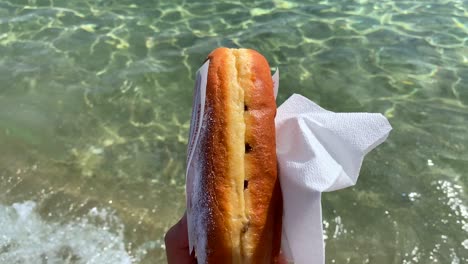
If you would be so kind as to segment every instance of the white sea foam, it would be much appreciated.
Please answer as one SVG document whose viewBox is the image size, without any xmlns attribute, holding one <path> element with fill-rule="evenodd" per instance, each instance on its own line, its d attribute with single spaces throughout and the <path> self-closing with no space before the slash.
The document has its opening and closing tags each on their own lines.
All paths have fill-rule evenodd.
<svg viewBox="0 0 468 264">
<path fill-rule="evenodd" d="M 10 206 L 0 205 L 0 263 L 101 263 L 124 264 L 136 261 L 126 252 L 123 234 L 123 226 L 118 218 L 107 210 L 94 208 L 85 216 L 79 219 L 65 223 L 50 222 L 42 218 L 36 210 L 37 205 L 33 200 L 20 203 L 15 203 Z M 96 221 L 104 224 L 95 224 Z"/>
</svg>

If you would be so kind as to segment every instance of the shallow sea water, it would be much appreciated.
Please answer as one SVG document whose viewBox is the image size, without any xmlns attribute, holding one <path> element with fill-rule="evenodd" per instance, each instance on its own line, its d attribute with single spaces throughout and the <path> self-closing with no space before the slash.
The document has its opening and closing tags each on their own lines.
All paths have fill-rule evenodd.
<svg viewBox="0 0 468 264">
<path fill-rule="evenodd" d="M 328 109 L 339 112 L 355 111 L 380 112 L 388 118 L 394 129 L 387 142 L 369 154 L 363 166 L 358 184 L 353 188 L 325 194 L 323 200 L 327 263 L 466 263 L 468 259 L 468 211 L 467 207 L 468 157 L 468 2 L 462 0 L 398 1 L 357 0 L 353 1 L 197 1 L 101 0 L 92 1 L 48 0 L 0 0 L 0 263 L 165 263 L 163 234 L 184 211 L 184 165 L 195 71 L 210 51 L 219 46 L 254 48 L 263 53 L 273 67 L 279 67 L 281 74 L 279 104 L 294 93 L 303 94 Z"/>
</svg>

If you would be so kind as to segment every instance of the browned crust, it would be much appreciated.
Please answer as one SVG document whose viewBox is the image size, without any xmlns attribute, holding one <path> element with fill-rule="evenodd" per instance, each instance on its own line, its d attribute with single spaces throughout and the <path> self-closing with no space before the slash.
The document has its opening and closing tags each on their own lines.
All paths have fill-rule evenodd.
<svg viewBox="0 0 468 264">
<path fill-rule="evenodd" d="M 274 241 L 275 232 L 280 235 L 281 230 L 274 230 L 276 220 L 281 221 L 281 217 L 277 219 L 275 217 L 276 210 L 282 205 L 278 198 L 280 194 L 274 192 L 277 181 L 276 147 L 275 140 L 275 128 L 274 119 L 276 112 L 276 106 L 273 91 L 273 84 L 269 66 L 266 60 L 262 55 L 255 51 L 249 49 L 249 53 L 253 62 L 251 70 L 252 87 L 244 87 L 244 100 L 248 110 L 245 113 L 246 132 L 245 139 L 252 149 L 245 157 L 246 175 L 249 181 L 247 192 L 248 192 L 251 202 L 249 231 L 252 237 L 248 243 L 252 243 L 255 250 L 252 257 L 252 263 L 272 263 L 272 257 L 278 254 L 272 253 L 275 242 L 279 243 L 281 241 Z M 276 197 L 272 195 L 276 193 Z"/>
<path fill-rule="evenodd" d="M 274 117 L 276 113 L 276 107 L 273 91 L 273 83 L 271 78 L 269 65 L 264 57 L 256 51 L 243 49 L 235 52 L 226 48 L 218 48 L 207 57 L 210 61 L 206 94 L 206 106 L 207 122 L 200 143 L 205 162 L 202 168 L 202 184 L 206 193 L 209 210 L 207 233 L 207 263 L 275 263 L 279 254 L 281 238 L 282 201 L 277 172 Z M 245 141 L 250 147 L 244 158 L 245 173 L 244 177 L 248 180 L 248 186 L 244 193 L 246 199 L 245 212 L 247 221 L 243 227 L 244 231 L 232 230 L 239 227 L 229 218 L 238 213 L 239 206 L 232 201 L 232 178 L 239 175 L 229 175 L 230 166 L 234 166 L 229 161 L 231 151 L 227 143 L 233 136 L 225 131 L 231 119 L 227 115 L 231 103 L 228 92 L 229 84 L 234 81 L 232 72 L 227 71 L 227 65 L 237 53 L 242 55 L 242 59 L 237 60 L 237 68 L 241 67 L 245 58 L 250 59 L 250 80 L 243 82 L 244 98 L 246 109 L 244 113 L 245 131 Z M 240 233 L 240 248 L 236 248 L 235 234 Z"/>
<path fill-rule="evenodd" d="M 228 96 L 227 91 L 229 80 L 227 72 L 223 71 L 223 66 L 228 58 L 227 49 L 218 49 L 209 55 L 210 62 L 207 82 L 205 108 L 207 118 L 207 122 L 200 143 L 201 150 L 205 155 L 201 179 L 208 198 L 207 205 L 210 209 L 211 214 L 206 216 L 208 225 L 207 230 L 206 259 L 207 263 L 223 263 L 223 261 L 232 259 L 232 247 L 231 238 L 229 235 L 230 229 L 223 217 L 231 210 L 228 196 L 229 188 L 229 180 L 226 174 L 228 163 L 225 162 L 228 152 L 226 144 L 223 143 L 227 141 L 227 135 L 224 130 L 227 120 L 225 113 L 225 107 Z"/>
</svg>

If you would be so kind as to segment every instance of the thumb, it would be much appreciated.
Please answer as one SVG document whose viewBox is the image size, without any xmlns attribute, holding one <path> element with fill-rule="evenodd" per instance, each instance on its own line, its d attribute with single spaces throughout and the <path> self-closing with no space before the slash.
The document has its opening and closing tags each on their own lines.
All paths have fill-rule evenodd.
<svg viewBox="0 0 468 264">
<path fill-rule="evenodd" d="M 196 260 L 193 254 L 191 255 L 189 251 L 189 247 L 188 234 L 186 213 L 184 213 L 183 217 L 173 226 L 169 229 L 165 236 L 166 253 L 168 264 L 189 264 L 196 263 Z"/>
</svg>

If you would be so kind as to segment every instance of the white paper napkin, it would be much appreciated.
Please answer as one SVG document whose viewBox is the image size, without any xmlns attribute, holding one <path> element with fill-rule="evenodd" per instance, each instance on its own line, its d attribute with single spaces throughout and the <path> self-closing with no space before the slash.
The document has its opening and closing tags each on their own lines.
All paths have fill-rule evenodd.
<svg viewBox="0 0 468 264">
<path fill-rule="evenodd" d="M 303 96 L 294 94 L 278 108 L 276 119 L 277 154 L 280 179 L 284 204 L 282 249 L 287 259 L 297 264 L 309 264 L 324 263 L 324 246 L 322 226 L 321 197 L 321 192 L 332 191 L 351 186 L 356 183 L 361 165 L 364 157 L 367 153 L 385 140 L 392 128 L 386 118 L 380 114 L 362 113 L 335 113 L 324 109 Z"/>
</svg>

